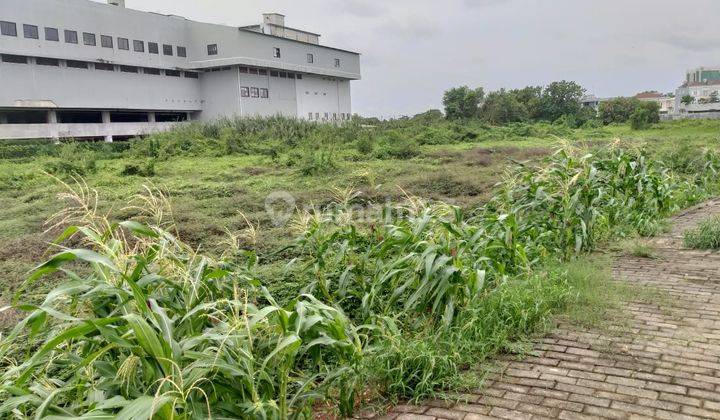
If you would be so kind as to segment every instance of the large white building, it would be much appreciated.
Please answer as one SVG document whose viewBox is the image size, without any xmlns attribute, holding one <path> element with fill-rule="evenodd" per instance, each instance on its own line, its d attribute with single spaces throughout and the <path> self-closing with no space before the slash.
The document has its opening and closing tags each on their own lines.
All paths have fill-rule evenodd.
<svg viewBox="0 0 720 420">
<path fill-rule="evenodd" d="M 265 14 L 260 25 L 236 27 L 198 22 L 179 17 L 126 9 L 123 0 L 108 0 L 108 4 L 84 0 L 0 0 L 0 139 L 95 137 L 131 136 L 165 129 L 175 122 L 188 119 L 205 121 L 225 116 L 262 116 L 279 115 L 329 122 L 349 119 L 351 114 L 350 81 L 360 79 L 359 53 L 320 45 L 318 34 L 287 27 L 281 14 Z"/>
</svg>

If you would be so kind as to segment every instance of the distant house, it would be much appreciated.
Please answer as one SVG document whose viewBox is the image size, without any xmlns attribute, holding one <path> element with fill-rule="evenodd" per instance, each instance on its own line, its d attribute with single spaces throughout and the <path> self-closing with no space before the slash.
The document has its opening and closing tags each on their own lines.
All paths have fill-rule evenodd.
<svg viewBox="0 0 720 420">
<path fill-rule="evenodd" d="M 675 97 L 671 95 L 663 94 L 656 91 L 645 91 L 637 94 L 633 97 L 639 100 L 649 102 L 657 102 L 660 107 L 660 114 L 670 114 L 674 113 L 675 109 Z"/>
<path fill-rule="evenodd" d="M 680 113 L 699 113 L 716 112 L 720 111 L 720 67 L 700 67 L 686 71 L 686 78 L 683 84 L 676 90 L 675 101 L 676 110 Z M 689 104 L 682 103 L 682 99 L 687 96 L 691 96 L 694 100 Z"/>
</svg>

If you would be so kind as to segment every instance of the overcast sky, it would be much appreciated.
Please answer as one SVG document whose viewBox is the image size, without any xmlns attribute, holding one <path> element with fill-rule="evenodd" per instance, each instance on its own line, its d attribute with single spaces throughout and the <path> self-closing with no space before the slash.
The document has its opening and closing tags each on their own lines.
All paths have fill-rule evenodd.
<svg viewBox="0 0 720 420">
<path fill-rule="evenodd" d="M 673 91 L 682 82 L 686 68 L 720 64 L 720 0 L 261 0 L 126 0 L 127 7 L 183 16 L 195 20 L 238 26 L 259 23 L 261 12 L 285 13 L 287 25 L 320 33 L 322 44 L 360 52 L 363 80 L 352 83 L 353 111 L 363 115 L 386 116 L 410 115 L 441 106 L 442 93 L 449 87 L 458 85 L 481 86 L 488 90 L 546 84 L 551 81 L 564 79 L 577 81 L 597 96 L 631 95 L 644 90 Z"/>
</svg>

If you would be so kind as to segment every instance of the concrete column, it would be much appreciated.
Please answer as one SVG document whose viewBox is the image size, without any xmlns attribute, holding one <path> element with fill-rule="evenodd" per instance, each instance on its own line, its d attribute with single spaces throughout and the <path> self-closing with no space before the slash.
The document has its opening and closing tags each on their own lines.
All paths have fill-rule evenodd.
<svg viewBox="0 0 720 420">
<path fill-rule="evenodd" d="M 148 115 L 148 122 L 151 123 L 156 123 L 156 116 L 155 112 L 149 112 Z"/>
<path fill-rule="evenodd" d="M 105 142 L 109 142 L 109 143 L 113 142 L 113 136 L 110 131 L 110 126 L 111 120 L 109 111 L 102 111 L 102 122 L 104 126 L 105 136 Z"/>
<path fill-rule="evenodd" d="M 50 137 L 57 143 L 59 140 L 59 134 L 57 114 L 56 110 L 48 110 L 47 113 L 46 121 L 50 128 Z"/>
</svg>

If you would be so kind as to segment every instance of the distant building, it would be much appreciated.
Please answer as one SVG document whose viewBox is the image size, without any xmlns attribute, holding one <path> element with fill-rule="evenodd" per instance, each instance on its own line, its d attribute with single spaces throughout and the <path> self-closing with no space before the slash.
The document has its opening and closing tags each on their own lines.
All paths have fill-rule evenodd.
<svg viewBox="0 0 720 420">
<path fill-rule="evenodd" d="M 675 101 L 675 106 L 678 114 L 688 114 L 715 113 L 720 111 L 720 67 L 701 67 L 686 71 L 685 82 L 676 90 Z M 684 97 L 692 96 L 692 102 L 688 104 L 682 102 Z"/>
<path fill-rule="evenodd" d="M 675 109 L 675 96 L 663 94 L 656 91 L 645 91 L 647 92 L 638 93 L 633 97 L 641 101 L 652 102 L 656 102 L 659 104 L 660 108 L 659 112 L 662 114 L 670 114 L 674 113 Z"/>
<path fill-rule="evenodd" d="M 282 115 L 321 122 L 343 121 L 351 118 L 350 81 L 360 79 L 359 53 L 320 45 L 318 34 L 285 26 L 283 14 L 265 14 L 260 25 L 237 27 L 197 22 L 180 17 L 132 10 L 124 7 L 124 0 L 108 0 L 108 4 L 84 0 L 0 0 L 0 139 L 83 137 L 112 140 L 113 136 L 131 136 L 166 129 L 174 122 L 185 120 L 209 120 L 221 117 Z"/>
</svg>

